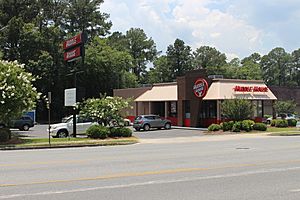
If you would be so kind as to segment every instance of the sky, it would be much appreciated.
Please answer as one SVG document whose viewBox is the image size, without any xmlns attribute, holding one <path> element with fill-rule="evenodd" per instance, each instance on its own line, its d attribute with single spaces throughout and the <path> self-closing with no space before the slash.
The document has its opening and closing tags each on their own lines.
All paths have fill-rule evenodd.
<svg viewBox="0 0 300 200">
<path fill-rule="evenodd" d="M 150 39 L 150 36 L 155 42 L 158 50 L 165 54 L 167 46 L 172 45 L 177 38 L 182 40 L 194 50 L 205 45 L 214 47 L 226 55 L 229 60 L 235 57 L 243 58 L 250 55 L 255 52 L 265 55 L 276 47 L 283 47 L 287 52 L 291 52 L 300 48 L 300 0 L 105 0 L 101 7 L 101 11 L 110 14 L 110 19 L 113 24 L 111 31 L 119 31 L 125 34 L 130 28 L 142 28 Z"/>
</svg>

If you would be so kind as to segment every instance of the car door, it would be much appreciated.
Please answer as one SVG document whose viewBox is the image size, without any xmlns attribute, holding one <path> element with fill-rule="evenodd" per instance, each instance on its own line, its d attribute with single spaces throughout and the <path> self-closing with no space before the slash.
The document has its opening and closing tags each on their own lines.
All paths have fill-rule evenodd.
<svg viewBox="0 0 300 200">
<path fill-rule="evenodd" d="M 79 117 L 78 120 L 77 126 L 75 127 L 78 127 L 78 134 L 85 134 L 87 129 L 93 124 L 92 120 L 90 119 Z"/>
</svg>

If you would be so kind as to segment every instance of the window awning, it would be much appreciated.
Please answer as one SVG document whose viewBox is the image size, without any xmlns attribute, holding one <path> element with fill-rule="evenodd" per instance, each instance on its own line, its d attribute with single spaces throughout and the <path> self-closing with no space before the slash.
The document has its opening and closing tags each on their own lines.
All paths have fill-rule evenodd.
<svg viewBox="0 0 300 200">
<path fill-rule="evenodd" d="M 207 93 L 203 100 L 217 100 L 230 99 L 241 98 L 255 100 L 274 100 L 278 99 L 275 96 L 262 80 L 248 80 L 228 79 L 214 79 L 210 87 L 209 88 Z"/>
<path fill-rule="evenodd" d="M 176 101 L 178 100 L 177 93 L 177 83 L 169 83 L 165 84 L 154 84 L 152 88 L 141 95 L 134 100 L 134 101 L 139 102 L 158 101 Z"/>
</svg>

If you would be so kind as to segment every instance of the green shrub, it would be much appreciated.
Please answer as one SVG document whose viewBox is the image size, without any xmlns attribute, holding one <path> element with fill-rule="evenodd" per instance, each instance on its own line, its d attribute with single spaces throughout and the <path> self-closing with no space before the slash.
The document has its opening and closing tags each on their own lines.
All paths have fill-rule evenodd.
<svg viewBox="0 0 300 200">
<path fill-rule="evenodd" d="M 277 119 L 274 119 L 272 120 L 270 125 L 273 127 L 277 124 L 276 123 Z"/>
<path fill-rule="evenodd" d="M 222 127 L 218 124 L 212 124 L 208 127 L 208 131 L 219 131 L 221 128 Z"/>
<path fill-rule="evenodd" d="M 288 127 L 288 121 L 287 120 L 279 119 L 277 121 L 276 119 L 275 126 L 276 127 Z"/>
<path fill-rule="evenodd" d="M 121 131 L 118 130 L 121 129 L 117 127 L 114 127 L 110 128 L 110 130 L 108 136 L 109 137 L 113 138 L 116 137 L 122 137 Z"/>
<path fill-rule="evenodd" d="M 92 126 L 88 128 L 86 132 L 88 136 L 89 137 L 95 139 L 103 139 L 107 138 L 107 137 L 109 133 L 109 128 L 103 126 L 97 125 L 92 125 Z"/>
<path fill-rule="evenodd" d="M 256 123 L 252 120 L 243 120 L 241 123 L 241 130 L 244 130 L 248 132 L 252 130 L 252 126 Z"/>
<path fill-rule="evenodd" d="M 4 143 L 8 141 L 9 141 L 11 135 L 11 131 L 7 128 L 0 128 L 0 143 Z"/>
<path fill-rule="evenodd" d="M 232 131 L 235 132 L 240 132 L 241 128 L 241 122 L 235 122 L 232 128 Z"/>
<path fill-rule="evenodd" d="M 132 135 L 132 130 L 124 127 L 112 127 L 114 128 L 110 128 L 110 131 L 108 135 L 110 137 L 131 137 Z"/>
<path fill-rule="evenodd" d="M 252 128 L 254 129 L 252 130 L 266 131 L 267 129 L 267 125 L 263 123 L 255 123 Z"/>
<path fill-rule="evenodd" d="M 122 127 L 123 128 L 119 128 L 121 133 L 122 137 L 131 137 L 132 135 L 132 130 L 128 128 Z"/>
<path fill-rule="evenodd" d="M 286 120 L 288 121 L 288 126 L 290 126 L 295 127 L 297 124 L 297 120 L 295 119 L 290 119 Z"/>
<path fill-rule="evenodd" d="M 230 122 L 223 122 L 221 125 L 223 131 L 228 131 L 232 130 L 232 128 L 234 124 L 234 122 L 232 121 L 228 121 Z"/>
</svg>

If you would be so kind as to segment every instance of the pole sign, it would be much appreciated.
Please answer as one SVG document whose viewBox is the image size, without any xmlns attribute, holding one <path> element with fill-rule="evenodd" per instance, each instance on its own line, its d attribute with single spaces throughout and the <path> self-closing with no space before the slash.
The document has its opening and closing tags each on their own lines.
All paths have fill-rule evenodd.
<svg viewBox="0 0 300 200">
<path fill-rule="evenodd" d="M 65 41 L 64 41 L 63 45 L 63 49 L 66 50 L 76 46 L 82 43 L 83 42 L 82 33 L 81 33 L 77 35 Z"/>
<path fill-rule="evenodd" d="M 65 52 L 64 55 L 64 59 L 65 61 L 69 61 L 69 62 L 76 58 L 80 57 L 81 55 L 81 47 L 76 47 L 78 48 L 75 48 Z"/>
<path fill-rule="evenodd" d="M 199 98 L 203 98 L 206 94 L 208 90 L 208 84 L 206 80 L 202 78 L 200 78 L 196 80 L 193 86 L 193 91 L 195 96 Z"/>
<path fill-rule="evenodd" d="M 75 106 L 76 104 L 76 88 L 72 88 L 68 89 L 65 89 L 65 106 Z"/>
</svg>

